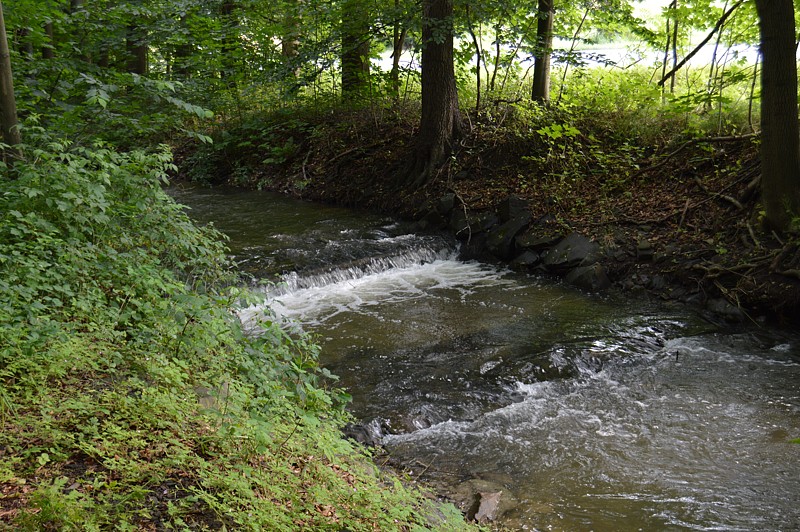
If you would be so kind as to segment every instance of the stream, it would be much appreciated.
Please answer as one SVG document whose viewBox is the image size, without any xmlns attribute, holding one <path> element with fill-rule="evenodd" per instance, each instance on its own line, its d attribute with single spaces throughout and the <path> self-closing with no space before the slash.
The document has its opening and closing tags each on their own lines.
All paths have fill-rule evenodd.
<svg viewBox="0 0 800 532">
<path fill-rule="evenodd" d="M 800 336 L 795 332 L 744 324 L 724 330 L 703 320 L 685 308 L 668 306 L 631 294 L 587 294 L 551 279 L 514 273 L 496 265 L 459 260 L 457 242 L 444 235 L 411 233 L 410 227 L 389 217 L 318 205 L 254 191 L 175 187 L 169 191 L 201 223 L 211 222 L 230 237 L 230 249 L 239 268 L 255 280 L 277 281 L 265 288 L 273 315 L 313 335 L 322 348 L 321 363 L 337 375 L 354 400 L 349 409 L 394 457 L 409 465 L 416 476 L 452 490 L 501 491 L 501 522 L 509 528 L 527 530 L 800 530 L 800 446 L 790 441 L 800 437 Z M 244 320 L 258 318 L 264 308 L 243 309 Z"/>
</svg>

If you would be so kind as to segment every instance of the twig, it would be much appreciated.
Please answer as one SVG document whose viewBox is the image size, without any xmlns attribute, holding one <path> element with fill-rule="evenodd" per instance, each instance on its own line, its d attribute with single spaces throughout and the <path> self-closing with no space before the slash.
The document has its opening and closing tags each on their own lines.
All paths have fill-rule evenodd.
<svg viewBox="0 0 800 532">
<path fill-rule="evenodd" d="M 678 227 L 679 231 L 682 227 L 687 213 L 690 205 L 690 199 L 687 198 L 685 204 L 679 223 Z"/>
<path fill-rule="evenodd" d="M 789 277 L 793 277 L 799 280 L 800 280 L 800 270 L 798 269 L 787 269 L 789 270 L 785 270 L 777 272 L 778 274 L 783 275 Z"/>
<path fill-rule="evenodd" d="M 790 242 L 783 245 L 782 249 L 776 254 L 774 258 L 770 264 L 769 270 L 772 272 L 776 271 L 781 262 L 784 257 L 788 252 L 792 246 L 792 242 Z M 773 234 L 780 244 L 784 244 L 783 243 L 773 231 Z"/>
<path fill-rule="evenodd" d="M 731 196 L 725 194 L 717 193 L 716 196 L 727 201 L 733 205 L 736 209 L 740 211 L 744 210 L 744 208 L 742 204 L 737 200 Z"/>
<path fill-rule="evenodd" d="M 499 98 L 492 101 L 495 106 L 498 106 L 503 103 L 508 104 L 515 104 L 520 102 L 523 101 L 523 98 L 507 99 Z"/>
<path fill-rule="evenodd" d="M 754 243 L 756 247 L 757 248 L 761 248 L 761 246 L 760 242 L 756 237 L 753 229 L 749 221 L 745 223 L 749 233 L 749 234 Z"/>
<path fill-rule="evenodd" d="M 388 142 L 391 139 L 384 139 L 367 146 L 357 146 L 353 148 L 347 150 L 335 156 L 327 161 L 327 164 L 330 164 L 339 159 L 356 151 L 361 150 L 369 150 L 380 146 Z"/>
<path fill-rule="evenodd" d="M 739 210 L 743 210 L 744 208 L 740 202 L 734 198 L 728 195 L 724 194 L 720 192 L 710 192 L 705 186 L 702 182 L 699 177 L 695 177 L 694 180 L 695 182 L 702 191 L 709 195 L 723 199 L 729 202 L 735 206 Z"/>
<path fill-rule="evenodd" d="M 756 173 L 755 177 L 748 184 L 745 188 L 740 197 L 740 202 L 746 202 L 756 191 L 760 185 L 761 177 L 760 173 Z"/>
<path fill-rule="evenodd" d="M 421 465 L 425 465 L 424 469 L 419 473 L 417 475 L 415 478 L 415 481 L 418 481 L 427 471 L 433 464 L 433 462 L 430 462 L 430 463 L 426 465 L 420 461 L 416 460 L 417 463 Z"/>
<path fill-rule="evenodd" d="M 463 198 L 455 189 L 451 187 L 450 189 L 458 200 L 461 202 L 461 206 L 463 210 L 467 226 L 466 228 L 468 232 L 467 243 L 468 244 L 470 243 L 472 234 L 471 224 L 470 224 L 468 216 L 467 205 Z"/>
<path fill-rule="evenodd" d="M 634 178 L 640 175 L 659 168 L 665 164 L 673 157 L 689 146 L 696 144 L 703 143 L 734 142 L 751 138 L 758 136 L 761 133 L 750 133 L 750 134 L 731 136 L 707 137 L 691 139 L 685 142 L 676 149 L 663 157 L 661 161 L 651 166 L 641 169 L 634 173 L 631 177 Z"/>
<path fill-rule="evenodd" d="M 717 265 L 706 266 L 702 264 L 694 264 L 693 269 L 699 270 L 705 272 L 707 279 L 715 279 L 724 274 L 729 273 L 737 274 L 743 271 L 747 271 L 752 270 L 758 267 L 758 264 L 751 262 L 728 267 L 725 267 Z"/>
</svg>

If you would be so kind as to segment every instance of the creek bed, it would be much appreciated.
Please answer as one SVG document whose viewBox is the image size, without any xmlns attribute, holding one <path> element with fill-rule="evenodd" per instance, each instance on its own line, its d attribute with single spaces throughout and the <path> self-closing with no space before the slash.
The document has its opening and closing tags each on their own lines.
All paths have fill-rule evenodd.
<svg viewBox="0 0 800 532">
<path fill-rule="evenodd" d="M 501 491 L 501 521 L 509 527 L 529 530 L 800 529 L 800 446 L 789 441 L 800 436 L 800 339 L 795 333 L 754 326 L 723 330 L 680 308 L 670 308 L 627 294 L 589 295 L 549 279 L 517 274 L 496 265 L 459 261 L 457 243 L 443 235 L 417 235 L 392 218 L 301 202 L 266 193 L 225 189 L 175 188 L 171 192 L 199 222 L 211 222 L 231 237 L 230 248 L 240 268 L 257 279 L 278 280 L 268 291 L 270 312 L 313 335 L 322 348 L 321 363 L 334 372 L 354 398 L 350 411 L 378 436 L 391 454 L 458 497 L 471 490 Z M 243 313 L 254 316 L 264 309 L 252 308 Z"/>
</svg>

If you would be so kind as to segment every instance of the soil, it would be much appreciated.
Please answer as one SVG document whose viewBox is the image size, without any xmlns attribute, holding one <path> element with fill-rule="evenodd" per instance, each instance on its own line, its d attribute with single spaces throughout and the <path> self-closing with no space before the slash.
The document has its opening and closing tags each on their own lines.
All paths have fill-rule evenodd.
<svg viewBox="0 0 800 532">
<path fill-rule="evenodd" d="M 283 139 L 291 138 L 292 153 L 278 162 L 263 163 L 264 154 L 228 152 L 216 163 L 219 181 L 277 191 L 305 199 L 420 219 L 444 194 L 455 193 L 460 208 L 472 213 L 491 210 L 511 195 L 528 200 L 533 220 L 549 219 L 562 234 L 577 232 L 597 242 L 603 250 L 603 267 L 616 288 L 646 290 L 661 298 L 697 305 L 714 321 L 776 322 L 787 327 L 800 324 L 800 243 L 796 237 L 780 235 L 762 228 L 759 198 L 760 172 L 757 137 L 751 135 L 675 141 L 635 152 L 622 162 L 606 165 L 601 151 L 605 141 L 587 137 L 575 139 L 571 150 L 553 151 L 536 135 L 510 132 L 472 118 L 469 131 L 454 153 L 427 185 L 415 191 L 401 190 L 394 183 L 412 149 L 416 123 L 405 114 L 343 111 L 319 118 L 312 128 L 284 128 Z M 233 166 L 248 166 L 245 181 L 231 177 Z M 192 158 L 178 156 L 184 170 Z M 585 154 L 586 146 L 595 143 L 594 153 Z"/>
</svg>

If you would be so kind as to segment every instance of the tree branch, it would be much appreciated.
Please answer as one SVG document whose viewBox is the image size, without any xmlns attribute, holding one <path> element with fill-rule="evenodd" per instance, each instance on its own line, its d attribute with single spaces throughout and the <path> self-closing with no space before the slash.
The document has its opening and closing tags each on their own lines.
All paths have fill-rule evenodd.
<svg viewBox="0 0 800 532">
<path fill-rule="evenodd" d="M 662 87 L 666 81 L 675 75 L 675 73 L 683 67 L 693 56 L 697 54 L 700 50 L 713 36 L 724 24 L 727 19 L 744 1 L 740 0 L 728 10 L 722 16 L 717 22 L 715 26 L 699 45 L 693 50 L 679 63 L 669 72 L 663 76 L 661 80 L 657 84 Z"/>
</svg>

